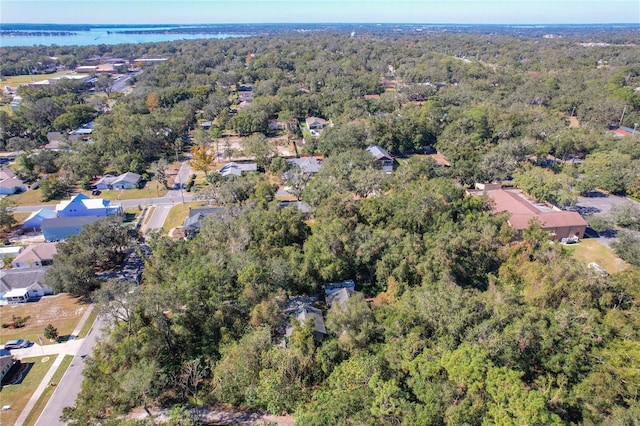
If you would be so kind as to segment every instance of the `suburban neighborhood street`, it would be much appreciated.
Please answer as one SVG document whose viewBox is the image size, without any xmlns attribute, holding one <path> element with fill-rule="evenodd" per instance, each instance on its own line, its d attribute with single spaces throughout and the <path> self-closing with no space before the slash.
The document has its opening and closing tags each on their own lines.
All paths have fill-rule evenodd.
<svg viewBox="0 0 640 426">
<path fill-rule="evenodd" d="M 104 324 L 98 316 L 95 322 L 87 337 L 77 342 L 81 342 L 76 351 L 73 359 L 61 381 L 57 383 L 54 392 L 36 424 L 42 426 L 65 425 L 59 419 L 63 411 L 64 407 L 74 405 L 76 398 L 80 391 L 83 378 L 82 373 L 85 364 L 84 359 L 87 355 L 90 355 L 101 334 L 102 328 Z"/>
</svg>

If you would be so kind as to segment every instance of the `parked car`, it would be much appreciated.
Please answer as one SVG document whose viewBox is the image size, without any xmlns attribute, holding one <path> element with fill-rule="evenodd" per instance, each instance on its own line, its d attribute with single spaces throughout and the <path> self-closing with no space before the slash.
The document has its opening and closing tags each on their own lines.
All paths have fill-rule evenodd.
<svg viewBox="0 0 640 426">
<path fill-rule="evenodd" d="M 100 195 L 101 193 L 101 191 L 97 189 L 94 190 L 90 193 L 94 196 Z"/>
<path fill-rule="evenodd" d="M 16 340 L 10 340 L 5 343 L 4 348 L 8 350 L 13 349 L 18 349 L 30 347 L 31 343 L 29 340 L 23 339 L 18 339 Z"/>
</svg>

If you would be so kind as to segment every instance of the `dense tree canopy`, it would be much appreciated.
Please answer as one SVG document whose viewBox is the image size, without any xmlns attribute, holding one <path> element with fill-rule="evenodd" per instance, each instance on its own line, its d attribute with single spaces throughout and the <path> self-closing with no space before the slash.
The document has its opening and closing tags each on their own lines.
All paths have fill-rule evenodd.
<svg viewBox="0 0 640 426">
<path fill-rule="evenodd" d="M 88 359 L 81 395 L 66 416 L 74 424 L 108 423 L 136 406 L 225 404 L 294 414 L 299 424 L 627 424 L 639 414 L 637 366 L 638 362 L 640 275 L 635 268 L 605 277 L 590 272 L 534 226 L 518 238 L 503 215 L 493 215 L 484 200 L 465 195 L 465 184 L 510 178 L 533 197 L 565 206 L 571 205 L 577 192 L 597 188 L 616 193 L 636 191 L 640 153 L 633 137 L 618 140 L 607 134 L 610 125 L 639 123 L 640 57 L 637 34 L 621 31 L 590 34 L 604 44 L 587 45 L 582 34 L 550 39 L 522 34 L 380 34 L 376 31 L 355 37 L 328 31 L 126 47 L 34 48 L 30 55 L 55 54 L 65 62 L 98 54 L 129 55 L 133 52 L 155 52 L 172 58 L 132 78 L 136 88 L 96 121 L 92 145 L 79 144 L 53 158 L 25 156 L 20 162 L 26 173 L 55 166 L 65 175 L 85 179 L 103 171 L 143 171 L 154 161 L 154 172 L 161 177 L 165 159 L 193 139 L 192 166 L 209 175 L 203 198 L 224 208 L 218 217 L 204 220 L 199 234 L 189 241 L 152 235 L 141 286 L 129 297 L 127 287 L 108 282 L 96 295 L 112 323 L 112 332 Z M 314 207 L 313 218 L 277 203 L 272 183 L 255 175 L 227 179 L 209 173 L 214 159 L 207 138 L 224 141 L 239 135 L 242 149 L 256 158 L 262 168 L 286 169 L 265 139 L 270 119 L 285 122 L 282 138 L 291 143 L 300 136 L 295 124 L 310 116 L 325 117 L 332 124 L 293 149 L 324 154 L 322 168 L 314 178 L 291 174 L 297 197 Z M 45 90 L 23 88 L 24 104 L 11 115 L 0 112 L 1 136 L 4 146 L 36 147 L 55 127 L 62 130 L 97 113 L 86 105 L 81 86 L 65 84 Z M 99 285 L 94 273 L 115 263 L 129 243 L 119 223 L 104 220 L 61 245 L 48 277 L 55 288 L 84 296 Z M 353 279 L 359 293 L 329 310 L 322 299 L 315 304 L 326 316 L 327 338 L 315 339 L 313 321 L 292 322 L 285 340 L 288 298 L 321 293 L 324 283 Z M 400 160 L 392 175 L 382 172 L 363 147 L 380 144 Z M 617 251 L 636 264 L 638 243 L 633 235 L 622 233 Z M 445 155 L 451 167 L 445 168 L 422 156 L 402 157 L 434 149 Z M 4 48 L 8 60 L 1 69 L 20 74 L 18 53 Z M 252 101 L 240 107 L 240 85 L 253 86 Z M 213 120 L 214 133 L 192 132 L 203 120 Z"/>
</svg>

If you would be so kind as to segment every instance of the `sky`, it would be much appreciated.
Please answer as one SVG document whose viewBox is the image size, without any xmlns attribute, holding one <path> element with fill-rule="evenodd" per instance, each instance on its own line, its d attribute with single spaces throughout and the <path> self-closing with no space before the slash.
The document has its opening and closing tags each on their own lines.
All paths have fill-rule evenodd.
<svg viewBox="0 0 640 426">
<path fill-rule="evenodd" d="M 283 0 L 279 1 L 265 0 L 125 0 L 0 0 L 0 23 L 117 24 L 143 24 L 252 23 L 333 23 L 337 22 L 410 23 L 512 24 L 541 24 L 640 23 L 640 0 L 559 0 L 555 1 L 541 0 L 465 0 L 436 1 L 428 0 Z"/>
</svg>

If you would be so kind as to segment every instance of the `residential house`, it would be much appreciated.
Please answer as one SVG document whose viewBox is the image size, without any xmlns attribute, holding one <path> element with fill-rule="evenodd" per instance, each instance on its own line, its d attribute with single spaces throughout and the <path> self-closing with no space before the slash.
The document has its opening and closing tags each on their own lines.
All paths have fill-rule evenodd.
<svg viewBox="0 0 640 426">
<path fill-rule="evenodd" d="M 241 163 L 231 162 L 226 164 L 221 168 L 219 172 L 223 177 L 230 176 L 240 176 L 244 173 L 250 172 L 257 171 L 257 163 Z"/>
<path fill-rule="evenodd" d="M 23 246 L 5 246 L 0 248 L 0 256 L 1 262 L 3 266 L 10 264 L 13 259 L 17 257 L 24 248 Z"/>
<path fill-rule="evenodd" d="M 52 242 L 66 240 L 68 237 L 76 235 L 80 233 L 84 227 L 102 218 L 98 216 L 81 216 L 77 217 L 60 217 L 52 219 L 44 219 L 41 226 L 45 241 Z"/>
<path fill-rule="evenodd" d="M 314 339 L 321 342 L 327 335 L 326 329 L 321 309 L 314 308 L 310 305 L 304 305 L 298 308 L 293 316 L 301 325 L 306 324 L 308 320 L 313 320 L 313 329 Z M 293 326 L 289 325 L 286 329 L 285 337 L 290 337 L 293 332 Z"/>
<path fill-rule="evenodd" d="M 307 174 L 314 175 L 318 173 L 321 167 L 322 163 L 317 158 L 313 157 L 304 157 L 302 158 L 297 158 L 287 159 L 287 161 L 290 165 L 295 166 L 300 168 L 302 172 Z"/>
<path fill-rule="evenodd" d="M 35 244 L 27 246 L 18 256 L 13 259 L 12 264 L 14 268 L 31 268 L 51 265 L 53 262 L 53 257 L 57 252 L 56 243 L 44 243 L 42 244 Z"/>
<path fill-rule="evenodd" d="M 96 122 L 92 121 L 88 123 L 87 123 L 76 129 L 75 129 L 69 133 L 70 137 L 79 137 L 86 141 L 90 140 L 93 129 L 95 123 Z"/>
<path fill-rule="evenodd" d="M 0 169 L 0 181 L 8 179 L 15 177 L 15 174 L 11 168 L 5 166 L 1 168 Z"/>
<path fill-rule="evenodd" d="M 54 292 L 45 282 L 45 274 L 48 267 L 41 267 L 38 268 L 0 270 L 0 295 L 5 303 L 24 303 L 32 299 L 35 299 Z"/>
<path fill-rule="evenodd" d="M 374 157 L 374 161 L 380 165 L 382 170 L 390 174 L 393 170 L 393 165 L 394 161 L 392 156 L 385 150 L 381 147 L 377 145 L 372 145 L 365 149 L 368 153 Z"/>
<path fill-rule="evenodd" d="M 62 134 L 61 132 L 47 132 L 47 144 L 41 147 L 41 148 L 45 150 L 58 151 L 64 148 L 66 148 L 68 141 L 73 140 L 72 138 Z M 75 139 L 80 138 L 77 136 L 72 137 Z"/>
<path fill-rule="evenodd" d="M 327 121 L 324 119 L 317 117 L 307 117 L 305 120 L 308 129 L 311 130 L 321 130 L 325 127 L 327 126 Z"/>
<path fill-rule="evenodd" d="M 52 219 L 57 217 L 57 212 L 53 210 L 45 208 L 43 208 L 34 212 L 23 222 L 22 227 L 24 229 L 31 229 L 35 230 L 41 228 L 42 222 L 45 219 Z"/>
<path fill-rule="evenodd" d="M 346 281 L 325 284 L 324 287 L 325 292 L 325 296 L 328 296 L 344 288 L 355 290 L 355 282 L 352 280 L 344 280 Z"/>
<path fill-rule="evenodd" d="M 132 189 L 136 188 L 140 180 L 141 176 L 139 174 L 128 172 L 117 176 L 109 174 L 106 175 L 97 181 L 95 185 L 96 189 L 101 190 L 119 190 Z"/>
<path fill-rule="evenodd" d="M 101 199 L 92 199 L 81 193 L 68 200 L 63 201 L 56 205 L 56 211 L 59 218 L 70 217 L 93 216 L 97 216 L 101 217 L 123 213 L 120 205 L 111 205 L 109 201 Z"/>
<path fill-rule="evenodd" d="M 187 217 L 183 223 L 182 228 L 185 232 L 187 238 L 191 238 L 199 232 L 201 225 L 201 221 L 205 218 L 211 216 L 215 216 L 217 220 L 222 219 L 225 211 L 224 208 L 203 207 L 201 208 L 191 208 Z"/>
<path fill-rule="evenodd" d="M 21 180 L 16 178 L 11 178 L 0 181 L 0 194 L 5 195 L 9 195 L 23 192 L 27 190 L 27 188 Z"/>
<path fill-rule="evenodd" d="M 269 120 L 268 125 L 268 129 L 272 131 L 282 130 L 286 130 L 286 124 L 282 122 L 275 120 Z"/>
<path fill-rule="evenodd" d="M 9 350 L 3 349 L 0 352 L 0 386 L 4 384 L 4 379 L 13 366 L 17 362 L 11 354 Z"/>
<path fill-rule="evenodd" d="M 493 211 L 497 213 L 506 212 L 510 214 L 508 222 L 516 230 L 521 231 L 529 227 L 532 221 L 537 221 L 543 229 L 547 230 L 553 239 L 559 239 L 576 237 L 582 239 L 587 228 L 587 223 L 578 212 L 565 211 L 539 203 L 535 204 L 529 200 L 518 190 L 507 190 L 501 189 L 496 189 L 468 191 L 471 195 L 478 196 L 485 195 L 493 201 L 494 205 Z"/>
<path fill-rule="evenodd" d="M 280 201 L 277 205 L 281 208 L 296 208 L 301 215 L 302 215 L 304 219 L 310 219 L 313 215 L 313 210 L 312 206 L 307 203 L 300 201 Z"/>
<path fill-rule="evenodd" d="M 16 178 L 14 172 L 10 168 L 6 167 L 2 167 L 0 170 L 0 194 L 5 195 L 9 195 L 26 191 L 27 188 L 20 179 Z"/>
<path fill-rule="evenodd" d="M 334 306 L 343 306 L 349 298 L 358 293 L 352 288 L 348 288 L 344 287 L 346 288 L 341 288 L 327 296 L 326 297 L 326 302 L 328 307 L 331 308 Z"/>
</svg>

